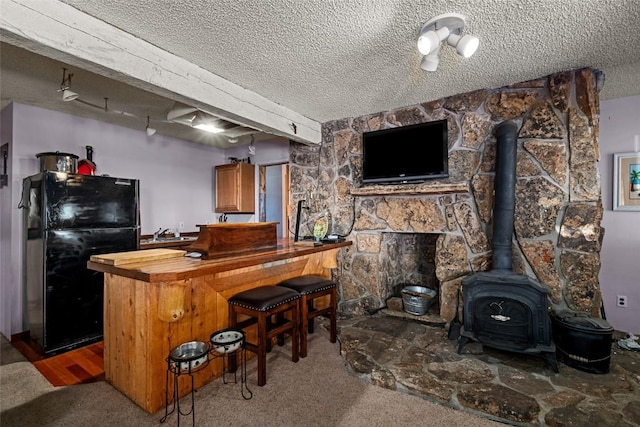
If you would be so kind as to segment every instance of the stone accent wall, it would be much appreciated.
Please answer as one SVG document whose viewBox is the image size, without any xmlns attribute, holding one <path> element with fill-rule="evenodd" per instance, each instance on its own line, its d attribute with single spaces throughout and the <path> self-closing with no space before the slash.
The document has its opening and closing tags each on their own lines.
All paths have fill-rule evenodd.
<svg viewBox="0 0 640 427">
<path fill-rule="evenodd" d="M 598 137 L 599 103 L 593 69 L 579 69 L 496 89 L 485 89 L 391 111 L 323 123 L 323 142 L 319 148 L 291 142 L 291 220 L 295 222 L 297 201 L 307 199 L 310 209 L 303 212 L 303 230 L 311 228 L 314 218 L 323 213 L 330 217 L 330 232 L 347 236 L 354 244 L 342 251 L 334 275 L 340 286 L 340 311 L 348 313 L 371 313 L 383 307 L 398 283 L 396 260 L 385 259 L 382 233 L 438 233 L 435 250 L 435 272 L 439 285 L 440 313 L 447 322 L 453 318 L 456 292 L 464 275 L 491 268 L 491 245 L 495 140 L 492 129 L 504 120 L 513 120 L 519 127 L 513 265 L 514 272 L 527 275 L 550 287 L 550 303 L 556 308 L 565 308 L 598 316 L 601 303 L 598 276 L 600 265 L 599 255 L 603 233 L 600 182 L 597 166 L 599 158 Z M 361 136 L 363 132 L 430 121 L 447 118 L 449 130 L 449 179 L 421 184 L 361 186 Z"/>
</svg>

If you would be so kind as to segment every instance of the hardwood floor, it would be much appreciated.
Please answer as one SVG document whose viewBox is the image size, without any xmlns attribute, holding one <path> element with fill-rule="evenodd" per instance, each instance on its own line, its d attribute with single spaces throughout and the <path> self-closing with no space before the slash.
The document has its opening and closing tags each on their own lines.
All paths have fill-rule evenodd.
<svg viewBox="0 0 640 427">
<path fill-rule="evenodd" d="M 12 345 L 26 357 L 42 374 L 53 386 L 65 386 L 100 381 L 104 380 L 104 372 L 103 351 L 104 345 L 102 341 L 50 357 L 44 358 L 29 346 L 29 344 L 21 340 L 12 340 Z"/>
</svg>

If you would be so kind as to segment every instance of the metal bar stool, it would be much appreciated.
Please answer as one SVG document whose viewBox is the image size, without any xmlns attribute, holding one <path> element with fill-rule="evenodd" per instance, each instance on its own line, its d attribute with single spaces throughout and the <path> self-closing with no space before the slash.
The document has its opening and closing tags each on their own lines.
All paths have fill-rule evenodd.
<svg viewBox="0 0 640 427">
<path fill-rule="evenodd" d="M 229 299 L 229 329 L 244 329 L 257 323 L 258 333 L 258 343 L 245 342 L 246 349 L 256 354 L 258 360 L 257 385 L 263 387 L 266 383 L 266 354 L 270 349 L 272 339 L 289 331 L 292 338 L 292 361 L 297 363 L 299 359 L 298 336 L 298 329 L 299 315 L 298 302 L 300 295 L 295 291 L 287 288 L 274 286 L 263 286 L 241 292 Z M 230 370 L 235 371 L 235 362 L 232 358 L 230 362 Z M 273 322 L 274 317 L 280 318 L 281 322 Z M 247 316 L 245 320 L 239 321 L 239 316 Z M 290 319 L 285 318 L 284 313 L 290 313 Z"/>
<path fill-rule="evenodd" d="M 307 333 L 314 333 L 314 318 L 320 316 L 325 316 L 329 318 L 330 322 L 330 342 L 335 344 L 337 334 L 336 317 L 337 295 L 337 286 L 335 282 L 320 276 L 314 275 L 304 275 L 282 281 L 277 286 L 291 289 L 299 293 L 300 297 L 300 357 L 307 357 Z M 329 295 L 329 304 L 323 308 L 319 308 L 315 307 L 314 300 Z"/>
</svg>

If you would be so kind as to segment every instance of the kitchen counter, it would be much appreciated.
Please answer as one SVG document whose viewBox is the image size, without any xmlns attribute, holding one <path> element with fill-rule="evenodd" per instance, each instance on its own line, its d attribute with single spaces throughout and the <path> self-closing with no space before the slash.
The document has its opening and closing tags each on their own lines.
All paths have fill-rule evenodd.
<svg viewBox="0 0 640 427">
<path fill-rule="evenodd" d="M 174 237 L 174 235 L 154 239 L 152 235 L 144 235 L 140 237 L 139 247 L 142 251 L 143 249 L 166 248 L 179 248 L 188 246 L 197 239 L 198 232 L 190 232 L 188 233 L 182 233 L 180 237 Z"/>
<path fill-rule="evenodd" d="M 350 241 L 315 246 L 307 244 L 294 244 L 291 240 L 279 239 L 275 248 L 257 251 L 248 251 L 239 255 L 209 259 L 184 257 L 184 252 L 158 249 L 169 258 L 145 260 L 132 259 L 123 263 L 114 263 L 106 254 L 102 263 L 92 259 L 87 265 L 89 269 L 105 273 L 104 358 L 106 380 L 150 414 L 164 408 L 167 365 L 166 359 L 171 349 L 185 342 L 194 340 L 208 342 L 211 334 L 228 326 L 228 299 L 239 292 L 265 285 L 275 285 L 283 280 L 305 274 L 314 274 L 331 278 L 331 269 L 336 267 L 338 250 L 351 245 Z M 213 359 L 209 364 L 194 373 L 195 387 L 199 388 L 222 374 L 222 359 Z M 186 381 L 180 381 L 180 397 L 191 391 Z M 144 250 L 130 253 L 132 257 L 144 258 Z M 248 338 L 255 341 L 255 331 L 249 330 Z"/>
<path fill-rule="evenodd" d="M 295 257 L 316 254 L 322 254 L 328 251 L 351 245 L 350 241 L 336 243 L 324 244 L 319 246 L 303 245 L 298 246 L 290 240 L 279 238 L 277 248 L 256 252 L 247 252 L 246 254 L 207 260 L 198 258 L 184 257 L 178 257 L 170 259 L 163 259 L 157 262 L 147 261 L 116 265 L 102 264 L 90 260 L 87 265 L 89 269 L 117 275 L 147 282 L 170 281 L 199 277 L 209 274 L 284 260 Z"/>
</svg>

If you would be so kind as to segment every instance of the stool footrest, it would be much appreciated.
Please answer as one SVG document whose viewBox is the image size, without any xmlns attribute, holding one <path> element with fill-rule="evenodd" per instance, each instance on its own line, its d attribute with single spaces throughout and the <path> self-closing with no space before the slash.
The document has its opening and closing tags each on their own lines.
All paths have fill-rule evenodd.
<svg viewBox="0 0 640 427">
<path fill-rule="evenodd" d="M 250 318 L 237 323 L 235 327 L 239 329 L 244 329 L 257 323 L 257 319 L 255 318 Z"/>
<path fill-rule="evenodd" d="M 245 343 L 245 348 L 250 351 L 256 354 L 258 353 L 258 346 L 255 344 L 248 342 Z"/>
<path fill-rule="evenodd" d="M 329 306 L 321 309 L 316 309 L 308 310 L 308 317 L 311 318 L 319 316 L 325 316 L 330 315 L 334 308 Z"/>
</svg>

